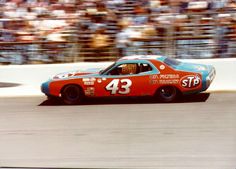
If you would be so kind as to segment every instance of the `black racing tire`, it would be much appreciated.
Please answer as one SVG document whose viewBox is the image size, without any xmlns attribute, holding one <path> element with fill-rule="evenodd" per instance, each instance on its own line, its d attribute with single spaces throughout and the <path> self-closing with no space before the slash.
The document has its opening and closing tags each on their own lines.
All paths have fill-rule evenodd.
<svg viewBox="0 0 236 169">
<path fill-rule="evenodd" d="M 176 100 L 178 95 L 178 89 L 177 91 L 176 87 L 172 86 L 163 86 L 159 88 L 158 89 L 156 92 L 155 96 L 159 102 L 162 102 L 167 103 L 172 102 Z"/>
<path fill-rule="evenodd" d="M 67 85 L 62 89 L 61 94 L 62 99 L 65 104 L 70 105 L 75 105 L 81 103 L 84 97 L 84 96 L 83 92 L 80 86 L 72 84 L 68 85 Z"/>
</svg>

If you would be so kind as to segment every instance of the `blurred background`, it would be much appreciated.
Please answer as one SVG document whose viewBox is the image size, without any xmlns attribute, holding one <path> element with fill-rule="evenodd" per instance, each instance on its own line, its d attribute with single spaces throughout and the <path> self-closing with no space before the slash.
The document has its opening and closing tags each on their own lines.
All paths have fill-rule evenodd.
<svg viewBox="0 0 236 169">
<path fill-rule="evenodd" d="M 236 57 L 236 0 L 0 0 L 0 64 L 34 64 L 57 63 L 63 63 L 83 61 L 112 61 L 125 55 L 144 54 L 163 54 L 172 57 L 184 59 L 213 58 L 225 58 Z"/>
</svg>

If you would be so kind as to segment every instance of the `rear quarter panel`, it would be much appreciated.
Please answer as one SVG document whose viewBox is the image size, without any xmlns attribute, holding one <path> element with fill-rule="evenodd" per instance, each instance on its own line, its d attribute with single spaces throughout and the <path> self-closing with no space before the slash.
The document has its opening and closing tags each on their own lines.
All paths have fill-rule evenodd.
<svg viewBox="0 0 236 169">
<path fill-rule="evenodd" d="M 155 83 L 158 83 L 158 87 L 165 86 L 174 86 L 179 89 L 182 93 L 189 93 L 201 91 L 202 87 L 202 77 L 201 73 L 184 71 L 175 70 L 175 69 L 162 62 L 154 60 L 151 61 L 160 72 L 160 74 L 156 77 L 152 78 L 158 82 Z"/>
</svg>

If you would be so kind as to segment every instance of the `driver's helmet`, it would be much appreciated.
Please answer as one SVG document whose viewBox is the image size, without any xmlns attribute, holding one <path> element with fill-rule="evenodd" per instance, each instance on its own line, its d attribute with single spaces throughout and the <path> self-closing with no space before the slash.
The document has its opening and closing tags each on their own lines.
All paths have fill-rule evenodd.
<svg viewBox="0 0 236 169">
<path fill-rule="evenodd" d="M 121 72 L 123 75 L 128 74 L 136 74 L 137 70 L 137 64 L 126 64 L 122 66 L 122 68 Z"/>
</svg>

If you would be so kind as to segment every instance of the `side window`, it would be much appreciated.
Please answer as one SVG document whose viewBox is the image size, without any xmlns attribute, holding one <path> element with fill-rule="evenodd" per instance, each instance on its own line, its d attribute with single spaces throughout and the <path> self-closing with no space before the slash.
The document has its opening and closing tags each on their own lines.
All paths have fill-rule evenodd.
<svg viewBox="0 0 236 169">
<path fill-rule="evenodd" d="M 139 66 L 139 69 L 140 73 L 147 72 L 152 70 L 152 68 L 149 64 L 145 63 L 141 63 Z"/>
<path fill-rule="evenodd" d="M 129 63 L 127 64 L 123 64 L 119 65 L 113 69 L 107 74 L 109 75 L 130 75 L 139 73 L 139 68 L 138 64 L 134 63 Z"/>
</svg>

